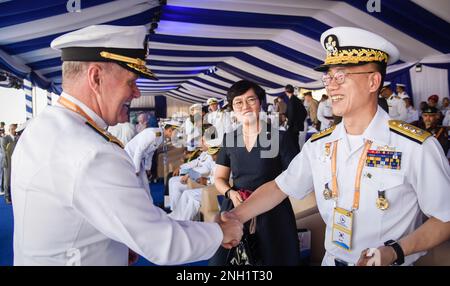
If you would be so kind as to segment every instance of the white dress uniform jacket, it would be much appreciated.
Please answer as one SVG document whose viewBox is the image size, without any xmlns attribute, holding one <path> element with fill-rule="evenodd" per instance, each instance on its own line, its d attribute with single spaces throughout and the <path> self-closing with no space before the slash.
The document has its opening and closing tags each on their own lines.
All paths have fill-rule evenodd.
<svg viewBox="0 0 450 286">
<path fill-rule="evenodd" d="M 388 114 L 378 106 L 378 110 L 365 132 L 360 136 L 348 136 L 342 122 L 333 131 L 313 142 L 308 141 L 301 152 L 293 160 L 287 170 L 278 176 L 275 181 L 282 191 L 291 196 L 301 199 L 314 190 L 319 211 L 326 225 L 325 247 L 326 253 L 322 265 L 334 265 L 334 256 L 349 263 L 356 263 L 363 249 L 382 246 L 384 242 L 390 239 L 397 240 L 412 232 L 422 224 L 422 212 L 428 216 L 432 216 L 444 222 L 450 221 L 450 167 L 437 140 L 431 135 L 421 144 L 390 130 Z M 337 206 L 350 210 L 353 202 L 354 186 L 358 162 L 366 139 L 373 141 L 370 151 L 382 146 L 389 146 L 402 153 L 400 170 L 364 166 L 362 174 L 359 209 L 355 211 L 351 252 L 338 247 L 331 241 L 334 201 L 324 199 L 323 192 L 326 182 L 331 186 L 331 155 L 332 151 L 326 152 L 325 144 L 338 140 L 337 159 L 337 172 L 339 191 Z M 388 209 L 383 211 L 375 207 L 379 190 L 385 190 L 385 195 L 390 205 Z M 411 264 L 425 253 L 419 253 L 405 257 L 405 265 Z"/>
<path fill-rule="evenodd" d="M 24 132 L 16 147 L 13 157 L 12 184 L 14 215 L 14 265 L 128 265 L 128 247 L 155 264 L 177 264 L 207 259 L 213 255 L 219 246 L 223 237 L 220 227 L 216 224 L 211 224 L 192 222 L 177 222 L 168 218 L 164 211 L 154 206 L 136 176 L 133 163 L 125 151 L 117 145 L 108 141 L 95 130 L 86 124 L 86 119 L 74 112 L 58 105 L 48 108 L 35 118 Z M 63 93 L 62 96 L 78 105 L 102 128 L 107 127 L 104 121 L 91 110 L 73 97 Z"/>
<path fill-rule="evenodd" d="M 405 102 L 393 93 L 387 100 L 388 105 L 389 109 L 389 116 L 392 118 L 390 119 L 406 121 L 407 119 L 407 111 Z"/>
<path fill-rule="evenodd" d="M 133 124 L 129 122 L 124 122 L 126 123 L 119 123 L 114 126 L 112 126 L 108 127 L 108 131 L 114 136 L 121 141 L 123 145 L 127 145 L 127 144 L 137 133 L 137 132 L 134 125 Z"/>
<path fill-rule="evenodd" d="M 149 195 L 150 193 L 150 189 L 146 171 L 151 169 L 153 156 L 156 151 L 163 141 L 163 133 L 162 129 L 158 128 L 146 128 L 139 133 L 125 146 L 125 150 L 133 161 L 135 167 L 135 171 L 138 175 L 142 183 L 142 185 L 146 190 Z"/>
<path fill-rule="evenodd" d="M 398 93 L 398 96 L 400 99 L 409 98 L 409 95 L 405 92 L 401 92 L 403 93 Z"/>
<path fill-rule="evenodd" d="M 194 123 L 191 122 L 190 118 L 187 118 L 184 123 L 182 127 L 184 131 L 186 138 L 186 145 L 188 146 L 188 150 L 193 150 L 200 145 L 200 141 L 202 134 L 202 132 L 201 127 L 195 126 L 194 127 Z"/>
<path fill-rule="evenodd" d="M 150 170 L 152 165 L 152 160 L 154 153 L 163 142 L 163 130 L 160 128 L 146 128 L 136 135 L 125 147 L 125 151 L 129 154 L 133 161 L 135 168 L 136 173 L 138 173 L 142 170 Z"/>
<path fill-rule="evenodd" d="M 214 125 L 214 126 L 219 123 L 221 123 L 218 121 L 221 121 L 222 117 L 222 112 L 218 110 L 215 110 L 217 111 L 209 112 L 206 117 L 208 123 Z"/>
</svg>

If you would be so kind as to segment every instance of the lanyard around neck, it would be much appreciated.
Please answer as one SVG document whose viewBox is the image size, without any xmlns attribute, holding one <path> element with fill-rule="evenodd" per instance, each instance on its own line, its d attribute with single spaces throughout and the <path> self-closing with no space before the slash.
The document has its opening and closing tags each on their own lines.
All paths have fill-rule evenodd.
<svg viewBox="0 0 450 286">
<path fill-rule="evenodd" d="M 121 141 L 112 135 L 104 129 L 99 127 L 91 117 L 76 104 L 63 97 L 58 98 L 58 103 L 62 105 L 64 107 L 80 115 L 86 119 L 86 124 L 92 128 L 107 140 L 112 143 L 116 144 L 123 149 L 124 147 Z"/>
<path fill-rule="evenodd" d="M 354 188 L 354 196 L 353 201 L 352 210 L 357 210 L 359 207 L 360 193 L 360 189 L 362 172 L 367 155 L 367 152 L 371 146 L 372 141 L 366 140 L 365 143 L 364 148 L 361 155 L 359 159 L 357 171 Z M 339 191 L 337 179 L 337 153 L 338 141 L 334 141 L 334 147 L 332 153 L 331 167 L 332 177 L 332 197 L 337 201 L 339 195 Z"/>
<path fill-rule="evenodd" d="M 59 97 L 58 102 L 60 104 L 66 108 L 80 115 L 86 119 L 88 121 L 95 126 L 97 125 L 93 119 L 77 105 L 74 103 L 63 97 Z"/>
</svg>

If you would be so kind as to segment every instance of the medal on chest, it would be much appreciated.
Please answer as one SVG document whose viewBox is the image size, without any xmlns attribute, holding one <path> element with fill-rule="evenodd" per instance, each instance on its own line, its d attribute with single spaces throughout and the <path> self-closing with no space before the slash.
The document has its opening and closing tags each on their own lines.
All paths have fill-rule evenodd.
<svg viewBox="0 0 450 286">
<path fill-rule="evenodd" d="M 325 200 L 328 200 L 332 198 L 332 191 L 333 190 L 329 189 L 328 184 L 329 183 L 327 183 L 324 188 L 323 195 Z"/>
<path fill-rule="evenodd" d="M 385 196 L 385 191 L 378 191 L 378 196 L 376 201 L 376 205 L 378 209 L 383 210 L 383 211 L 389 208 L 389 202 Z"/>
</svg>

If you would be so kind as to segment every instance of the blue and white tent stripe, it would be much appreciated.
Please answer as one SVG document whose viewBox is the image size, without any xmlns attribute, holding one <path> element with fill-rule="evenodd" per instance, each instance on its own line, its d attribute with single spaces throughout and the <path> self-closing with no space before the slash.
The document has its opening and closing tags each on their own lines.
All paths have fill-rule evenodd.
<svg viewBox="0 0 450 286">
<path fill-rule="evenodd" d="M 47 91 L 47 105 L 51 106 L 52 104 L 52 93 Z"/>
<path fill-rule="evenodd" d="M 33 89 L 33 86 L 31 81 L 27 79 L 24 79 L 23 84 L 23 88 L 25 93 L 26 113 L 26 119 L 28 120 L 32 118 L 33 118 L 33 97 L 32 93 Z"/>
<path fill-rule="evenodd" d="M 49 48 L 50 42 L 59 35 L 93 24 L 140 25 L 145 25 L 149 26 L 155 13 L 160 9 L 158 0 L 129 0 L 125 1 L 97 0 L 81 1 L 81 13 L 68 13 L 66 5 L 68 0 L 41 0 L 35 3 L 31 1 L 18 0 L 0 3 L 0 68 L 8 71 L 23 78 L 29 74 L 31 70 L 36 72 L 31 74 L 31 80 L 35 85 L 48 90 L 52 88 L 51 83 L 61 77 L 59 53 Z M 14 62 L 9 61 L 14 56 Z"/>
<path fill-rule="evenodd" d="M 313 89 L 321 88 L 320 74 L 312 69 L 323 61 L 324 52 L 319 41 L 321 33 L 330 27 L 341 26 L 354 26 L 382 34 L 399 48 L 401 57 L 396 68 L 388 70 L 388 74 L 405 64 L 409 66 L 421 61 L 430 61 L 429 57 L 438 58 L 450 54 L 450 6 L 442 1 L 414 0 L 399 0 L 381 1 L 381 12 L 370 13 L 366 8 L 367 1 L 353 0 L 276 0 L 245 1 L 239 0 L 210 0 L 206 1 L 188 0 L 168 0 L 167 5 L 161 6 L 157 0 L 121 0 L 117 1 L 99 0 L 82 1 L 81 13 L 67 13 L 65 0 L 43 0 L 22 6 L 20 0 L 0 3 L 0 67 L 23 78 L 32 72 L 32 82 L 47 89 L 53 84 L 61 85 L 61 64 L 59 53 L 49 48 L 50 41 L 63 33 L 89 25 L 105 23 L 123 25 L 149 25 L 155 13 L 161 11 L 158 27 L 149 37 L 150 54 L 146 62 L 158 77 L 160 81 L 138 80 L 138 86 L 144 94 L 164 95 L 190 102 L 203 102 L 209 97 L 223 98 L 231 85 L 242 78 L 252 80 L 263 86 L 269 95 L 279 95 L 286 84 Z"/>
</svg>

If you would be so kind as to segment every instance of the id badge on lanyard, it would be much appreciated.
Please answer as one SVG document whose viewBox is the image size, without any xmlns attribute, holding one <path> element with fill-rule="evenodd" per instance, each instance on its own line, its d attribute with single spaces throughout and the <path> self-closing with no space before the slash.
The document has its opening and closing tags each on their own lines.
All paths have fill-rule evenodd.
<svg viewBox="0 0 450 286">
<path fill-rule="evenodd" d="M 335 207 L 334 210 L 333 217 L 332 238 L 332 242 L 339 247 L 349 251 L 351 250 L 352 236 L 353 216 L 353 212 L 339 207 Z"/>
</svg>

